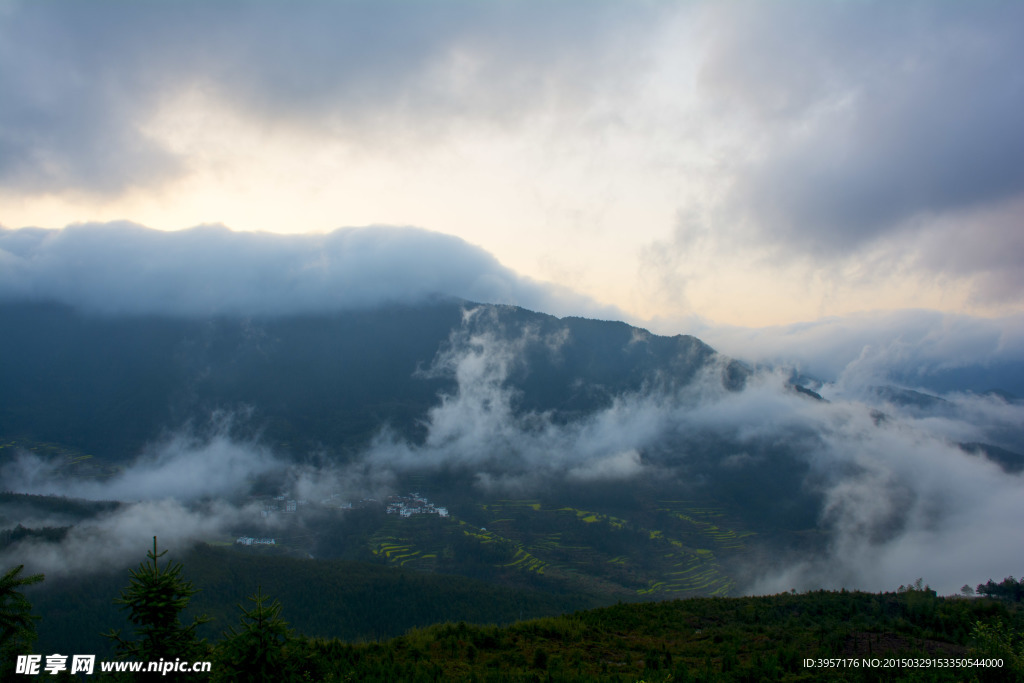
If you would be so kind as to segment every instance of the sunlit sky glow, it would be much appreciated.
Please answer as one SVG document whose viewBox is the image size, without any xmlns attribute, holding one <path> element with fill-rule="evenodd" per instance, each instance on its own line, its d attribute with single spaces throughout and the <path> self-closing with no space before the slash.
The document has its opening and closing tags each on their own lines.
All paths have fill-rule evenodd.
<svg viewBox="0 0 1024 683">
<path fill-rule="evenodd" d="M 1019 124 L 1024 105 L 1024 4 L 1005 2 L 714 3 L 486 2 L 199 3 L 7 2 L 0 3 L 0 221 L 5 228 L 126 220 L 165 231 L 212 223 L 243 231 L 322 233 L 346 226 L 414 226 L 463 238 L 520 275 L 566 287 L 621 310 L 634 321 L 661 319 L 661 330 L 696 318 L 723 325 L 777 325 L 862 311 L 923 308 L 982 317 L 1024 313 L 1024 128 Z"/>
</svg>

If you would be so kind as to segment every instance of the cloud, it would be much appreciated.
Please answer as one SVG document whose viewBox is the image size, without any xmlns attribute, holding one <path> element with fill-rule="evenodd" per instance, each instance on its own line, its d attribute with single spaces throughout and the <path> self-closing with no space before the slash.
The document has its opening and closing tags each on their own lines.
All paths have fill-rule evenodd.
<svg viewBox="0 0 1024 683">
<path fill-rule="evenodd" d="M 751 133 L 766 136 L 742 166 L 730 202 L 739 204 L 753 223 L 790 249 L 819 256 L 840 256 L 888 234 L 916 227 L 915 219 L 1002 201 L 1024 193 L 1024 140 L 1011 112 L 1024 106 L 1024 78 L 1010 66 L 1024 57 L 1016 29 L 1024 20 L 1020 6 L 994 2 L 962 6 L 913 3 L 818 4 L 798 3 L 769 8 L 751 3 L 709 7 L 709 21 L 714 27 L 701 69 L 701 85 L 711 103 L 743 121 Z M 1008 229 L 999 236 L 1009 240 Z"/>
<path fill-rule="evenodd" d="M 817 408 L 833 415 L 833 428 L 823 430 L 824 442 L 813 456 L 811 481 L 818 481 L 824 502 L 819 525 L 830 537 L 826 553 L 785 562 L 765 572 L 748 588 L 753 594 L 798 589 L 849 587 L 870 590 L 889 590 L 922 576 L 941 593 L 955 593 L 960 585 L 1007 574 L 1020 560 L 1020 532 L 1012 520 L 1023 512 L 1024 478 L 1008 475 L 990 461 L 968 457 L 925 419 L 900 418 L 874 425 L 856 403 Z M 959 429 L 979 432 L 968 413 L 957 418 Z M 1024 416 L 1021 406 L 1015 406 L 1016 420 Z M 1017 428 L 1016 447 L 1023 442 Z"/>
<path fill-rule="evenodd" d="M 605 77 L 630 55 L 625 50 L 602 54 L 638 13 L 607 3 L 436 3 L 414 5 L 356 1 L 335 3 L 143 3 L 126 7 L 120 3 L 9 3 L 0 15 L 0 86 L 10 104 L 0 116 L 0 184 L 29 192 L 54 192 L 69 189 L 114 194 L 134 186 L 155 185 L 188 171 L 191 161 L 152 134 L 149 125 L 176 98 L 196 95 L 265 123 L 313 127 L 350 140 L 437 136 L 455 122 L 470 119 L 511 126 L 526 113 L 553 101 L 565 106 L 585 97 L 597 73 Z"/>
<path fill-rule="evenodd" d="M 981 441 L 1021 450 L 1024 407 L 993 397 L 946 393 L 942 409 L 928 410 L 886 403 L 876 395 L 846 393 L 841 385 L 828 385 L 832 403 L 817 402 L 785 389 L 786 372 L 763 371 L 751 378 L 742 392 L 725 391 L 712 371 L 677 392 L 647 391 L 618 397 L 612 406 L 569 424 L 557 424 L 545 415 L 514 413 L 515 391 L 504 383 L 526 345 L 544 343 L 527 335 L 507 343 L 481 329 L 458 336 L 435 370 L 452 373 L 459 389 L 429 413 L 425 443 L 416 446 L 383 436 L 365 456 L 374 467 L 402 472 L 453 469 L 472 472 L 482 490 L 533 492 L 571 482 L 652 480 L 707 483 L 754 465 L 786 471 L 786 459 L 806 463 L 805 477 L 785 483 L 790 497 L 820 496 L 818 527 L 830 538 L 825 554 L 759 567 L 749 590 L 757 592 L 817 587 L 889 589 L 923 575 L 937 588 L 953 593 L 961 583 L 1007 572 L 1019 557 L 1002 540 L 1016 533 L 1012 522 L 1024 509 L 1024 477 L 1009 475 L 987 459 L 965 454 L 957 444 Z M 718 444 L 703 462 L 700 445 L 710 438 Z M 972 549 L 970 559 L 948 549 L 957 543 Z M 875 408 L 884 407 L 888 418 L 879 422 Z"/>
<path fill-rule="evenodd" d="M 609 408 L 564 425 L 545 413 L 525 412 L 517 409 L 518 391 L 508 379 L 523 362 L 530 347 L 556 354 L 565 340 L 561 331 L 546 335 L 530 329 L 510 338 L 496 329 L 496 322 L 486 309 L 468 311 L 463 329 L 454 332 L 447 349 L 440 353 L 428 374 L 452 376 L 458 387 L 453 394 L 440 396 L 440 402 L 429 411 L 424 422 L 426 436 L 422 444 L 412 444 L 384 431 L 364 456 L 371 468 L 403 472 L 454 469 L 470 472 L 482 488 L 511 491 L 533 490 L 569 480 L 584 481 L 629 479 L 645 471 L 638 450 L 658 439 L 670 415 L 652 408 L 655 396 L 629 395 L 618 397 Z"/>
<path fill-rule="evenodd" d="M 23 563 L 50 576 L 102 572 L 134 562 L 156 535 L 161 547 L 180 554 L 197 542 L 221 541 L 258 528 L 269 535 L 306 524 L 313 529 L 318 519 L 262 517 L 263 501 L 251 496 L 282 493 L 315 503 L 336 494 L 350 501 L 369 496 L 381 498 L 394 491 L 393 471 L 374 471 L 359 462 L 342 465 L 318 454 L 277 454 L 256 439 L 239 436 L 249 425 L 245 414 L 215 413 L 205 429 L 184 428 L 145 448 L 130 464 L 111 475 L 85 474 L 61 461 L 22 450 L 0 468 L 0 482 L 6 491 L 100 501 L 121 501 L 115 509 L 84 519 L 69 513 L 56 514 L 33 506 L 31 499 L 3 509 L 5 521 L 32 528 L 70 527 L 59 543 L 28 537 L 0 551 L 0 563 Z"/>
<path fill-rule="evenodd" d="M 434 297 L 457 297 L 480 302 L 517 304 L 532 309 L 613 317 L 619 312 L 556 286 L 535 282 L 515 274 L 482 249 L 455 237 L 414 228 L 392 227 L 344 228 L 327 234 L 286 235 L 232 231 L 220 226 L 203 226 L 176 232 L 159 232 L 126 222 L 72 225 L 62 230 L 21 229 L 0 231 L 0 300 L 58 301 L 87 311 L 114 314 L 220 315 L 281 315 L 371 307 L 388 303 L 418 303 Z"/>
<path fill-rule="evenodd" d="M 780 497 L 761 512 L 768 517 L 795 501 L 815 501 L 818 517 L 809 522 L 827 541 L 823 548 L 793 552 L 762 539 L 757 564 L 746 568 L 745 592 L 759 594 L 798 589 L 845 588 L 888 591 L 921 575 L 940 592 L 955 593 L 960 585 L 1007 574 L 1020 560 L 1020 532 L 1012 522 L 1024 512 L 1024 476 L 1009 474 L 989 459 L 965 454 L 959 443 L 978 441 L 997 444 L 1019 453 L 1024 445 L 1024 406 L 993 397 L 945 393 L 945 401 L 931 409 L 887 403 L 874 395 L 844 395 L 840 387 L 824 386 L 831 402 L 816 401 L 786 389 L 787 373 L 762 370 L 749 379 L 743 392 L 703 392 L 699 402 L 681 401 L 674 409 L 656 401 L 649 408 L 666 414 L 660 436 L 647 442 L 660 445 L 647 449 L 646 464 L 662 483 L 672 481 L 734 495 L 733 482 L 746 468 L 755 473 L 763 488 Z M 745 514 L 758 515 L 752 507 Z"/>
<path fill-rule="evenodd" d="M 59 461 L 23 451 L 0 466 L 0 479 L 5 490 L 21 493 L 64 496 L 74 499 L 123 502 L 111 510 L 83 519 L 34 509 L 31 500 L 21 504 L 32 512 L 17 511 L 18 522 L 30 528 L 67 526 L 67 534 L 57 543 L 29 537 L 0 551 L 0 561 L 8 564 L 23 563 L 49 577 L 103 572 L 133 563 L 157 535 L 161 548 L 184 552 L 195 542 L 227 538 L 239 524 L 251 527 L 254 519 L 273 526 L 276 520 L 262 520 L 258 504 L 246 500 L 258 478 L 273 476 L 285 482 L 287 464 L 255 441 L 232 437 L 232 425 L 242 417 L 217 413 L 204 430 L 183 429 L 146 448 L 130 465 L 108 476 L 83 475 Z"/>
<path fill-rule="evenodd" d="M 170 499 L 186 502 L 216 498 L 233 498 L 249 492 L 254 478 L 276 471 L 283 472 L 285 465 L 265 448 L 256 443 L 235 441 L 225 429 L 220 429 L 214 435 L 204 438 L 185 433 L 178 433 L 149 448 L 134 461 L 130 467 L 105 480 L 87 480 L 62 476 L 59 464 L 24 451 L 0 468 L 0 477 L 9 489 L 25 493 L 59 495 L 96 500 L 147 501 Z"/>
<path fill-rule="evenodd" d="M 985 2 L 967 5 L 908 2 L 809 3 L 797 0 L 769 6 L 753 2 L 696 4 L 688 25 L 695 26 L 691 58 L 679 62 L 693 70 L 674 85 L 690 92 L 677 116 L 688 123 L 683 138 L 710 150 L 707 166 L 689 176 L 692 184 L 707 189 L 680 203 L 680 219 L 666 238 L 650 240 L 643 253 L 645 272 L 652 272 L 661 298 L 686 295 L 694 303 L 711 297 L 699 286 L 723 269 L 728 275 L 704 287 L 714 292 L 754 273 L 779 298 L 821 299 L 823 310 L 861 310 L 870 306 L 907 305 L 917 297 L 948 308 L 1014 310 L 1020 283 L 1022 248 L 1018 221 L 1024 196 L 1024 136 L 1012 113 L 1024 107 L 1024 77 L 1012 66 L 1024 58 L 1019 32 L 1024 23 L 1024 8 L 1013 3 Z M 702 308 L 709 313 L 723 305 L 714 298 Z M 808 282 L 808 290 L 786 284 Z"/>
<path fill-rule="evenodd" d="M 784 484 L 785 495 L 794 499 L 811 497 L 821 502 L 815 525 L 829 538 L 825 553 L 792 557 L 773 552 L 778 564 L 757 566 L 747 590 L 756 592 L 827 587 L 889 590 L 923 575 L 938 590 L 954 593 L 961 584 L 1007 573 L 1020 559 L 1014 522 L 1024 511 L 1024 477 L 1008 474 L 988 459 L 966 454 L 958 444 L 982 441 L 1020 452 L 1024 444 L 1024 406 L 995 397 L 948 393 L 932 407 L 906 406 L 835 382 L 822 388 L 832 402 L 817 402 L 786 388 L 788 373 L 763 369 L 750 378 L 742 392 L 726 391 L 714 366 L 689 385 L 673 391 L 650 387 L 641 392 L 618 396 L 611 406 L 568 424 L 555 422 L 547 414 L 515 414 L 516 391 L 505 382 L 526 347 L 545 343 L 528 332 L 518 339 L 502 340 L 473 318 L 434 368 L 455 377 L 459 387 L 428 414 L 426 441 L 416 446 L 384 436 L 364 456 L 375 467 L 399 472 L 457 470 L 475 473 L 477 486 L 486 491 L 536 492 L 569 483 L 604 481 L 676 482 L 675 486 L 725 486 L 738 471 L 754 466 L 768 478 L 776 472 L 805 472 Z M 804 463 L 806 470 L 792 469 L 791 462 Z"/>
<path fill-rule="evenodd" d="M 60 543 L 50 543 L 28 539 L 6 549 L 0 559 L 6 565 L 23 563 L 34 571 L 45 572 L 48 577 L 96 573 L 135 563 L 145 548 L 151 547 L 153 536 L 158 536 L 160 548 L 175 550 L 176 554 L 185 551 L 196 541 L 222 537 L 229 534 L 231 525 L 259 516 L 258 510 L 238 508 L 222 502 L 216 502 L 200 507 L 189 507 L 174 499 L 161 499 L 121 506 L 116 510 L 79 523 L 72 527 Z"/>
<path fill-rule="evenodd" d="M 1024 275 L 1019 265 L 1024 262 L 1024 236 L 1019 229 L 1020 216 L 1024 214 L 1024 196 L 1017 196 L 1007 201 L 979 207 L 935 218 L 929 230 L 931 238 L 923 241 L 915 234 L 905 236 L 900 243 L 913 267 L 971 281 L 970 300 L 973 304 L 1014 302 L 1024 286 Z"/>
<path fill-rule="evenodd" d="M 826 381 L 839 381 L 848 389 L 891 383 L 943 392 L 962 390 L 981 392 L 999 388 L 1024 397 L 1024 317 L 983 318 L 924 310 L 902 310 L 856 314 L 790 325 L 759 328 L 704 326 L 696 333 L 723 353 L 752 362 L 791 366 L 799 371 Z"/>
<path fill-rule="evenodd" d="M 323 186 L 342 185 L 340 193 L 407 187 L 408 209 L 430 217 L 407 219 L 401 209 L 351 208 L 364 220 L 457 222 L 460 233 L 478 235 L 490 217 L 478 205 L 496 203 L 495 212 L 553 225 L 567 248 L 555 257 L 548 242 L 535 249 L 551 271 L 594 281 L 628 273 L 590 275 L 596 252 L 583 247 L 575 264 L 563 252 L 593 238 L 600 248 L 639 258 L 649 281 L 636 296 L 624 285 L 620 299 L 638 297 L 636 307 L 715 306 L 702 300 L 713 270 L 734 281 L 748 271 L 812 271 L 842 292 L 854 264 L 871 284 L 883 280 L 917 291 L 940 288 L 969 292 L 971 300 L 954 305 L 1012 307 L 1021 284 L 1018 217 L 1024 191 L 1024 139 L 1015 115 L 1024 106 L 1020 5 L 993 0 L 966 4 L 911 2 L 810 3 L 796 0 L 769 7 L 756 3 L 463 2 L 401 3 L 203 3 L 29 2 L 6 2 L 0 22 L 0 90 L 7 95 L 0 116 L 0 193 L 54 222 L 77 211 L 108 216 L 118 199 L 130 198 L 134 211 L 152 211 L 185 190 L 187 222 L 252 217 L 252 193 L 226 183 L 267 183 L 292 168 L 296 192 L 317 219 L 346 208 Z M 447 174 L 479 195 L 453 211 L 438 210 L 436 176 Z M 675 211 L 701 218 L 669 240 L 657 221 Z"/>
</svg>

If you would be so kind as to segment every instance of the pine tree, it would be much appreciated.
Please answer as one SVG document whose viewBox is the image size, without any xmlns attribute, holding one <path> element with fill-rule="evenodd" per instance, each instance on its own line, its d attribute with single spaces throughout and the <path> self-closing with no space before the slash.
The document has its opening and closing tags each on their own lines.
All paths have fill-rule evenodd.
<svg viewBox="0 0 1024 683">
<path fill-rule="evenodd" d="M 237 605 L 242 612 L 240 628 L 231 627 L 224 634 L 224 639 L 218 646 L 219 660 L 215 672 L 220 679 L 230 681 L 255 681 L 286 680 L 289 667 L 284 652 L 285 647 L 294 637 L 288 625 L 280 616 L 282 606 L 276 598 L 269 606 L 260 586 L 256 594 L 247 599 L 254 605 L 248 610 L 242 604 Z"/>
<path fill-rule="evenodd" d="M 153 550 L 147 552 L 148 561 L 141 563 L 138 569 L 130 570 L 131 580 L 115 601 L 129 611 L 129 619 L 134 626 L 138 639 L 134 641 L 124 640 L 116 629 L 104 635 L 117 642 L 118 656 L 123 659 L 150 661 L 199 658 L 205 644 L 196 637 L 196 628 L 210 619 L 204 615 L 196 618 L 187 626 L 180 624 L 179 615 L 186 607 L 191 597 L 199 591 L 182 577 L 182 565 L 169 562 L 162 568 L 158 562 L 168 551 L 157 552 L 157 540 L 154 536 Z"/>
<path fill-rule="evenodd" d="M 40 574 L 24 577 L 19 576 L 25 565 L 19 565 L 6 573 L 0 580 L 0 648 L 15 640 L 20 639 L 34 640 L 36 617 L 31 616 L 31 605 L 19 589 L 25 586 L 38 583 L 44 580 L 44 575 Z"/>
<path fill-rule="evenodd" d="M 25 586 L 41 582 L 44 578 L 43 573 L 24 577 L 20 576 L 25 565 L 19 565 L 0 577 L 0 678 L 13 671 L 13 662 L 17 654 L 27 654 L 27 649 L 35 639 L 35 622 L 38 618 L 31 614 L 31 605 L 20 589 Z"/>
</svg>

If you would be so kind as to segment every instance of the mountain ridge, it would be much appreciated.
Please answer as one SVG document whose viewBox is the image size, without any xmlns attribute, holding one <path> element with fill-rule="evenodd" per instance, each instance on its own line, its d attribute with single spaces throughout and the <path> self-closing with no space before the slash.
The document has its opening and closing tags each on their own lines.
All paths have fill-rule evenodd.
<svg viewBox="0 0 1024 683">
<path fill-rule="evenodd" d="M 0 354 L 20 361 L 0 366 L 2 437 L 61 444 L 117 461 L 135 456 L 166 430 L 197 422 L 215 411 L 255 412 L 257 427 L 275 443 L 290 443 L 309 450 L 321 445 L 346 450 L 362 448 L 386 422 L 408 438 L 422 439 L 421 421 L 440 395 L 456 391 L 451 376 L 430 371 L 463 327 L 466 310 L 485 314 L 489 331 L 505 342 L 520 344 L 525 355 L 506 378 L 518 393 L 517 411 L 548 411 L 563 422 L 609 404 L 613 396 L 657 383 L 676 385 L 692 380 L 696 370 L 718 356 L 712 348 L 692 336 L 661 337 L 620 322 L 556 317 L 515 307 L 446 300 L 419 306 L 402 305 L 329 314 L 260 317 L 220 316 L 204 318 L 147 315 L 117 316 L 84 314 L 62 304 L 0 304 L 0 315 L 12 332 L 0 338 Z M 747 373 L 739 362 L 726 360 L 726 384 L 740 387 Z M 471 322 L 465 335 L 481 334 L 482 324 Z"/>
</svg>

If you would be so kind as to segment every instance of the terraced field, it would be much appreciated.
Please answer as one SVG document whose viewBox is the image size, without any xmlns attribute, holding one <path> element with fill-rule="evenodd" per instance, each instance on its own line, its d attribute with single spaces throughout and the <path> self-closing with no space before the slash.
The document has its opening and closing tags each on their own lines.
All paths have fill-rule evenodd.
<svg viewBox="0 0 1024 683">
<path fill-rule="evenodd" d="M 370 540 L 370 549 L 373 554 L 385 560 L 391 566 L 407 566 L 425 571 L 436 571 L 437 552 L 430 552 L 423 547 L 422 524 L 417 524 L 420 520 L 399 520 L 390 517 Z"/>
<path fill-rule="evenodd" d="M 724 550 L 741 550 L 745 548 L 744 539 L 753 536 L 753 532 L 747 531 L 739 531 L 721 526 L 726 515 L 723 511 L 715 508 L 690 507 L 689 501 L 660 501 L 659 511 L 663 511 L 676 518 L 694 527 L 698 534 L 712 540 L 717 548 Z M 717 525 L 712 520 L 718 521 Z"/>
<path fill-rule="evenodd" d="M 486 520 L 483 527 L 454 515 L 446 519 L 388 519 L 370 541 L 372 552 L 392 565 L 427 571 L 462 571 L 468 561 L 479 565 L 481 558 L 496 571 L 534 574 L 563 579 L 592 590 L 645 597 L 678 597 L 700 595 L 729 595 L 735 581 L 723 570 L 719 555 L 742 553 L 751 532 L 732 527 L 726 514 L 719 509 L 699 506 L 689 501 L 658 501 L 643 516 L 646 520 L 657 519 L 659 528 L 649 528 L 625 517 L 598 511 L 568 507 L 546 507 L 540 500 L 498 500 L 479 504 L 469 511 L 474 520 Z"/>
</svg>

